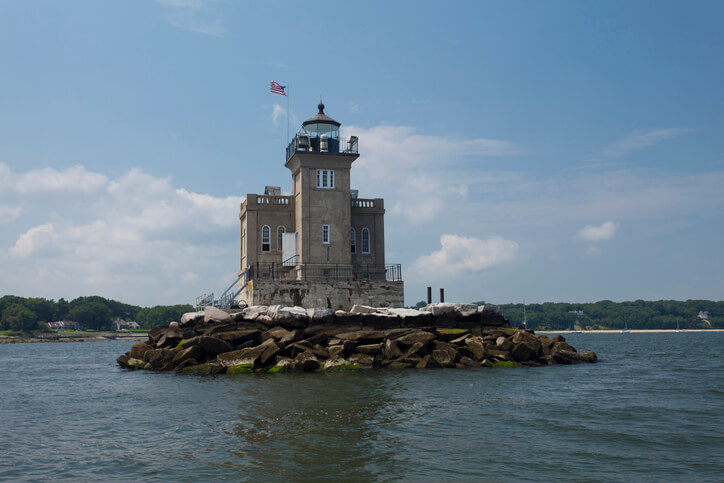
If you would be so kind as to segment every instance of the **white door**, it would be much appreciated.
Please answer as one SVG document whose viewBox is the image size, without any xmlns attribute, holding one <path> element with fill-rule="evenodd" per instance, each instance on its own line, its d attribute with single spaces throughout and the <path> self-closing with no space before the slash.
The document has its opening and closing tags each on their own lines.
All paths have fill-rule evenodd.
<svg viewBox="0 0 724 483">
<path fill-rule="evenodd" d="M 297 255 L 296 248 L 296 232 L 292 232 L 288 233 L 282 233 L 282 258 L 284 266 L 296 266 L 298 262 L 297 258 L 293 258 Z"/>
</svg>

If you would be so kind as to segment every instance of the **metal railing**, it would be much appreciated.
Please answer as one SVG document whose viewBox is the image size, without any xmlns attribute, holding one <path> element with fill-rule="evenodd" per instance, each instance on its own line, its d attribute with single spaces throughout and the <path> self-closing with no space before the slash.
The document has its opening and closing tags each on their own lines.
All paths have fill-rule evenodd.
<svg viewBox="0 0 724 483">
<path fill-rule="evenodd" d="M 214 296 L 213 292 L 210 294 L 203 294 L 196 298 L 196 307 L 197 311 L 202 310 L 207 306 L 214 306 Z"/>
<path fill-rule="evenodd" d="M 365 199 L 355 198 L 351 200 L 351 206 L 354 208 L 373 208 L 375 207 L 375 203 L 374 199 Z"/>
<path fill-rule="evenodd" d="M 342 264 L 298 264 L 294 259 L 295 265 L 290 264 L 294 257 L 282 263 L 268 262 L 258 262 L 249 266 L 243 275 L 246 281 L 255 279 L 288 280 L 323 280 L 327 281 L 342 280 L 375 280 L 402 281 L 402 273 L 401 264 L 383 265 L 376 265 L 362 264 L 358 265 Z"/>
<path fill-rule="evenodd" d="M 293 197 L 292 196 L 274 195 L 257 195 L 257 204 L 262 205 L 289 205 L 290 201 Z"/>
<path fill-rule="evenodd" d="M 320 142 L 320 138 L 302 134 L 299 134 L 295 136 L 287 147 L 286 154 L 286 160 L 290 158 L 297 152 L 321 152 L 351 154 L 358 154 L 358 138 L 354 136 L 339 138 L 327 138 L 326 151 Z"/>
</svg>

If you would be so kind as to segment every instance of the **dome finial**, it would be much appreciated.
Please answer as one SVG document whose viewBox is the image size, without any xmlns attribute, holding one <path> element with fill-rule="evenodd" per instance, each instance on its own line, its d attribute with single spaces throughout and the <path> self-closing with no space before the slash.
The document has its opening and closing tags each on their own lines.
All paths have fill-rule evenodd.
<svg viewBox="0 0 724 483">
<path fill-rule="evenodd" d="M 318 107 L 319 111 L 319 114 L 324 114 L 324 110 L 325 106 L 322 101 L 321 96 L 320 98 L 320 102 L 317 107 Z"/>
</svg>

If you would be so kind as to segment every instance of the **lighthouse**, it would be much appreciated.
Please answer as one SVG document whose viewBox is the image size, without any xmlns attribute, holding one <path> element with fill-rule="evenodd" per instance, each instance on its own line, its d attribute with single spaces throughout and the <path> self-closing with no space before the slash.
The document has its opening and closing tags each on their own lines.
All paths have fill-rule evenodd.
<svg viewBox="0 0 724 483">
<path fill-rule="evenodd" d="M 351 188 L 352 164 L 360 157 L 357 136 L 341 137 L 341 124 L 326 114 L 324 105 L 320 101 L 317 114 L 304 122 L 287 147 L 285 165 L 291 172 L 291 188 L 288 195 L 283 195 L 279 186 L 266 186 L 264 195 L 248 194 L 240 209 L 240 266 L 237 299 L 251 305 L 283 304 L 348 310 L 354 304 L 394 307 L 403 306 L 404 291 L 400 264 L 386 265 L 384 234 L 384 200 L 380 198 L 359 198 L 357 190 Z"/>
</svg>

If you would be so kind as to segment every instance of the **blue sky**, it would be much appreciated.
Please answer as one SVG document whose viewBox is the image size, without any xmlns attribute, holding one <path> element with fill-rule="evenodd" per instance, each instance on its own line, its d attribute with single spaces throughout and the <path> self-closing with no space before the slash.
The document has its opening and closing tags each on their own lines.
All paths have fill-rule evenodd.
<svg viewBox="0 0 724 483">
<path fill-rule="evenodd" d="M 347 134 L 359 136 L 361 157 L 354 164 L 351 181 L 363 197 L 385 197 L 387 261 L 403 264 L 408 305 L 425 298 L 425 286 L 445 287 L 448 301 L 528 302 L 706 298 L 720 300 L 724 291 L 724 142 L 724 64 L 721 2 L 338 2 L 248 2 L 189 0 L 127 1 L 4 1 L 0 10 L 0 293 L 54 298 L 96 294 L 142 305 L 192 302 L 200 293 L 224 290 L 238 269 L 238 206 L 246 193 L 260 193 L 268 183 L 290 191 L 290 173 L 284 166 L 287 99 L 268 92 L 271 79 L 289 86 L 292 131 L 314 114 L 320 97 Z"/>
</svg>

